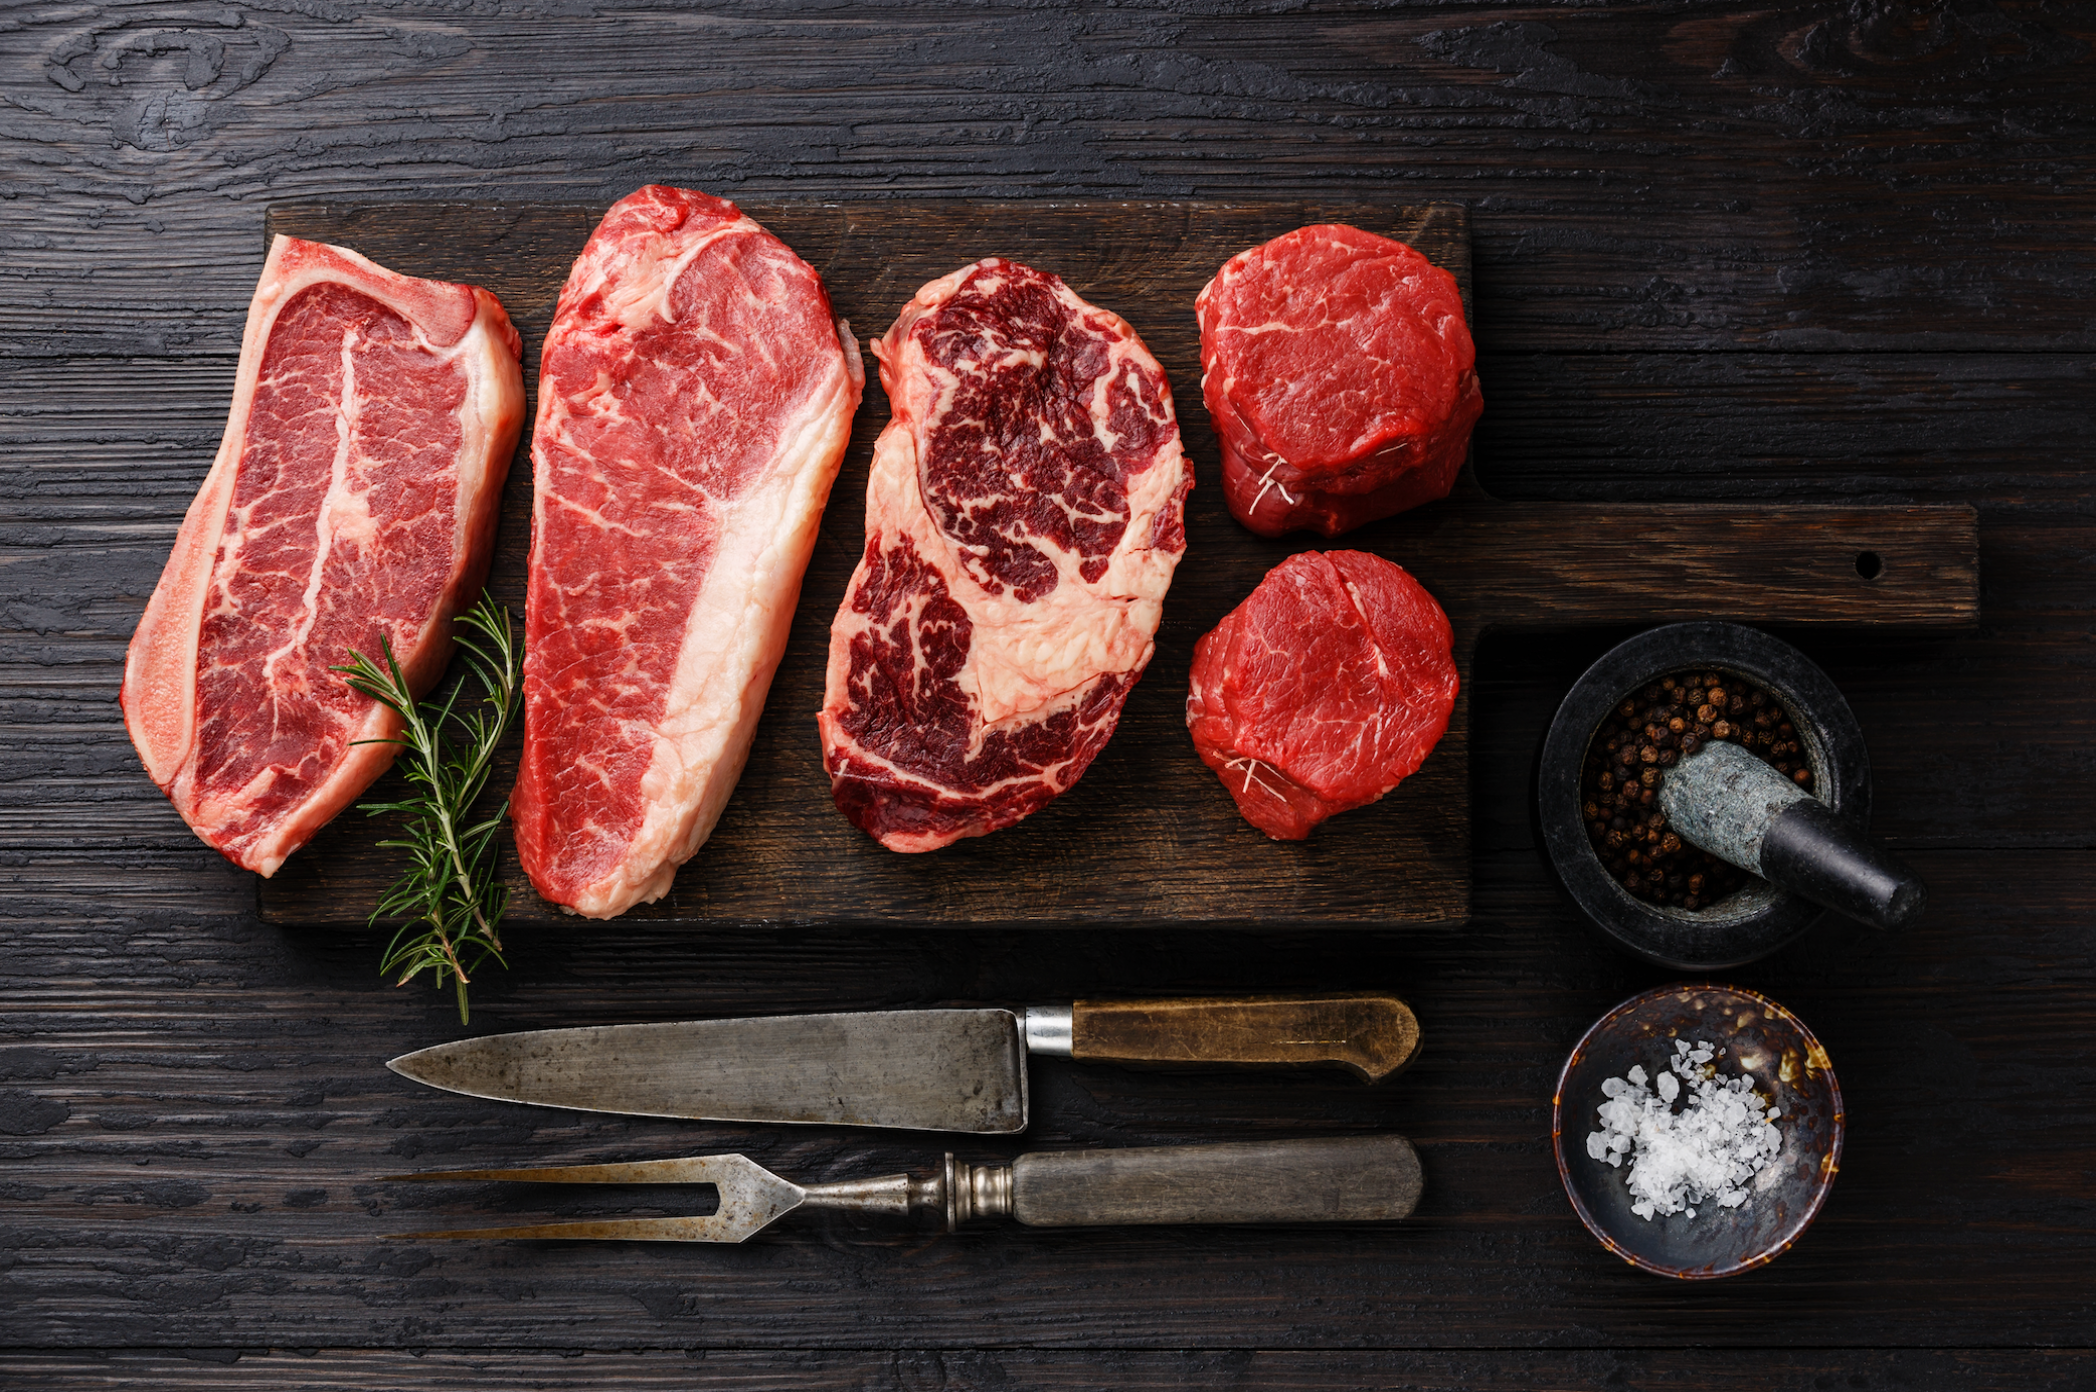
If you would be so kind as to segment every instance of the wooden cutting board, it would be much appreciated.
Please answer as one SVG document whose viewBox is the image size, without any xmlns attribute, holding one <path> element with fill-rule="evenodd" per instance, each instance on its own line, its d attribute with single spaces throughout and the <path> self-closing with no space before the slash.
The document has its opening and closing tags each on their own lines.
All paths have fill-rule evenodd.
<svg viewBox="0 0 2096 1392">
<path fill-rule="evenodd" d="M 1182 712 L 1193 645 L 1282 558 L 1322 544 L 1310 533 L 1267 542 L 1238 527 L 1222 504 L 1217 446 L 1202 403 L 1194 295 L 1231 254 L 1308 222 L 1342 221 L 1406 240 L 1456 275 L 1470 301 L 1467 211 L 1455 205 L 907 201 L 822 204 L 754 201 L 744 207 L 816 267 L 861 341 L 881 334 L 920 284 L 992 253 L 1060 274 L 1082 296 L 1127 318 L 1168 371 L 1197 484 L 1187 507 L 1188 549 L 1166 605 L 1155 656 L 1108 747 L 1074 789 L 1018 826 L 918 857 L 890 853 L 846 822 L 831 803 L 813 718 L 822 701 L 828 626 L 862 547 L 864 491 L 873 442 L 889 413 L 870 380 L 747 769 L 717 829 L 665 898 L 626 917 L 709 923 L 1032 925 L 1450 925 L 1467 919 L 1470 904 L 1468 688 L 1477 641 L 1488 627 L 1556 628 L 1714 617 L 1765 623 L 1969 626 L 1978 620 L 1976 516 L 1969 507 L 1618 506 L 1495 502 L 1466 477 L 1454 497 L 1352 532 L 1331 545 L 1381 553 L 1415 573 L 1450 613 L 1463 688 L 1446 735 L 1419 771 L 1378 804 L 1333 818 L 1303 843 L 1273 842 L 1246 823 L 1189 743 Z M 537 205 L 297 205 L 272 208 L 266 231 L 347 245 L 402 273 L 482 284 L 499 295 L 524 336 L 528 388 L 561 283 L 602 209 Z M 387 823 L 347 811 L 259 888 L 263 918 L 285 924 L 361 923 L 400 869 L 396 853 L 377 848 Z M 521 450 L 509 480 L 491 587 L 520 619 L 531 497 L 529 456 Z M 513 921 L 567 920 L 534 894 L 510 861 Z M 1875 579 L 1858 573 L 1865 552 L 1876 558 Z"/>
</svg>

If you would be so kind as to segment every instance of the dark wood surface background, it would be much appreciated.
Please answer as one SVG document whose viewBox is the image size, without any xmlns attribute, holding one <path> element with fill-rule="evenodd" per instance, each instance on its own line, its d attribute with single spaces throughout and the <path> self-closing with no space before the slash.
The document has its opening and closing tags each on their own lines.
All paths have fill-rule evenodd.
<svg viewBox="0 0 2096 1392">
<path fill-rule="evenodd" d="M 2084 4 L 1682 6 L 1050 5 L 100 3 L 11 5 L 0 17 L 0 870 L 0 1380 L 11 1387 L 1650 1387 L 2086 1387 L 2096 1382 L 2095 835 L 2096 520 L 2087 476 L 2096 417 L 2096 11 Z M 518 930 L 511 970 L 479 985 L 476 1030 L 762 1011 L 1375 984 L 1406 995 L 1426 1027 L 1423 1060 L 1383 1090 L 1331 1077 L 1036 1064 L 1033 1148 L 1400 1131 L 1419 1144 L 1428 1182 L 1418 1218 L 1396 1228 L 926 1234 L 844 1219 L 791 1222 L 744 1248 L 398 1246 L 383 1233 L 525 1207 L 511 1195 L 423 1200 L 375 1178 L 405 1168 L 738 1149 L 793 1175 L 827 1179 L 936 1159 L 920 1138 L 587 1118 L 456 1100 L 396 1080 L 382 1058 L 460 1033 L 443 997 L 376 979 L 377 935 L 262 923 L 252 883 L 192 839 L 137 768 L 113 703 L 123 647 L 217 441 L 267 206 L 300 200 L 603 203 L 654 179 L 752 200 L 966 197 L 1468 202 L 1485 409 L 1474 457 L 1487 489 L 1526 502 L 1967 503 L 1979 508 L 1982 623 L 1967 634 L 1788 631 L 1846 691 L 1872 744 L 1881 831 L 1927 871 L 1932 909 L 1900 936 L 1833 921 L 1781 956 L 1731 974 L 1799 1011 L 1827 1044 L 1849 1100 L 1849 1148 L 1828 1206 L 1797 1248 L 1764 1270 L 1705 1287 L 1663 1283 L 1608 1257 L 1575 1222 L 1548 1157 L 1549 1088 L 1572 1040 L 1617 998 L 1668 978 L 1597 943 L 1548 888 L 1523 806 L 1530 756 L 1557 696 L 1623 626 L 1487 639 L 1471 687 L 1473 917 L 1468 928 L 1000 931 L 581 924 Z M 961 1143 L 979 1161 L 1020 1145 Z"/>
</svg>

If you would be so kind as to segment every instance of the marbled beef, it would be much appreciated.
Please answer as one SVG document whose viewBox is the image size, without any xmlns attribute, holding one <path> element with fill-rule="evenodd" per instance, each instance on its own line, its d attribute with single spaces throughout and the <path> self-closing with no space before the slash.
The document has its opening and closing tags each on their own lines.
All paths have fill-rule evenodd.
<svg viewBox="0 0 2096 1392">
<path fill-rule="evenodd" d="M 477 595 L 486 575 L 499 501 L 524 412 L 518 337 L 496 298 L 480 288 L 401 276 L 345 249 L 278 236 L 267 256 L 245 329 L 230 415 L 218 455 L 179 531 L 172 553 L 129 648 L 122 697 L 127 727 L 149 773 L 200 837 L 237 863 L 267 876 L 389 766 L 397 750 L 385 741 L 399 733 L 398 718 L 329 671 L 359 651 L 377 660 L 383 636 L 418 695 L 436 683 L 452 650 L 451 618 Z"/>
<path fill-rule="evenodd" d="M 812 268 L 731 203 L 697 192 L 651 185 L 611 207 L 572 268 L 544 346 L 533 448 L 536 491 L 527 594 L 524 751 L 512 809 L 519 859 L 540 895 L 590 917 L 609 917 L 662 896 L 714 827 L 740 775 L 785 641 L 826 500 L 841 460 L 863 381 L 856 347 Z"/>
<path fill-rule="evenodd" d="M 1340 224 L 1305 227 L 1233 257 L 1195 301 L 1201 333 L 1204 396 L 1223 449 L 1225 498 L 1234 516 L 1252 531 L 1270 537 L 1307 527 L 1328 537 L 1448 494 L 1466 456 L 1471 431 L 1482 410 L 1473 349 L 1456 281 L 1406 244 Z"/>
<path fill-rule="evenodd" d="M 877 442 L 868 489 L 865 550 L 833 625 L 820 737 L 836 803 L 849 819 L 894 851 L 923 852 L 1016 823 L 1073 785 L 1111 735 L 1125 699 L 1151 656 L 1163 599 L 1184 546 L 1183 500 L 1191 484 L 1164 372 L 1125 321 L 1082 300 L 1054 276 L 993 257 L 924 286 L 876 349 L 893 416 Z"/>
</svg>

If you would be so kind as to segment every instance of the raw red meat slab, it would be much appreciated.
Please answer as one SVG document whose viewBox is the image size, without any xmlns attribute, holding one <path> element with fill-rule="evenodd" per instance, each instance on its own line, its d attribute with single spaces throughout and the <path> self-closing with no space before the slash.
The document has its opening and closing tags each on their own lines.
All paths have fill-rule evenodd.
<svg viewBox="0 0 2096 1392">
<path fill-rule="evenodd" d="M 856 347 L 813 269 L 731 203 L 696 192 L 650 185 L 612 206 L 572 267 L 544 346 L 533 448 L 536 491 L 527 595 L 524 752 L 512 810 L 520 862 L 542 897 L 599 919 L 661 897 L 716 824 L 741 773 L 790 625 L 805 570 L 864 382 Z"/>
<path fill-rule="evenodd" d="M 1057 277 L 992 257 L 924 286 L 875 350 L 893 416 L 877 442 L 868 488 L 865 550 L 833 625 L 820 732 L 835 803 L 853 823 L 894 851 L 923 852 L 1014 824 L 1073 786 L 1112 734 L 1124 701 L 1151 656 L 1163 599 L 1184 546 L 1183 504 L 1193 476 L 1182 454 L 1167 377 L 1127 323 L 1077 297 Z"/>
<path fill-rule="evenodd" d="M 1403 243 L 1340 224 L 1321 224 L 1287 234 L 1233 257 L 1197 296 L 1205 400 L 1223 450 L 1225 499 L 1235 518 L 1259 535 L 1273 537 L 1307 527 L 1328 537 L 1448 494 L 1460 469 L 1482 406 L 1473 346 L 1455 279 Z"/>
<path fill-rule="evenodd" d="M 400 276 L 340 247 L 276 237 L 250 308 L 227 427 L 215 462 L 185 518 L 166 567 L 130 645 L 121 699 L 128 729 L 149 773 L 198 835 L 237 863 L 267 877 L 391 764 L 394 746 L 356 742 L 394 737 L 399 719 L 328 671 L 358 651 L 376 658 L 387 637 L 413 690 L 423 694 L 439 679 L 452 649 L 451 617 L 478 595 L 487 571 L 500 494 L 524 414 L 518 337 L 496 298 L 481 288 Z"/>
<path fill-rule="evenodd" d="M 1195 648 L 1187 707 L 1188 725 L 1199 756 L 1218 774 L 1246 819 L 1275 839 L 1303 839 L 1324 819 L 1383 797 L 1420 766 L 1448 726 L 1458 687 L 1449 620 L 1430 594 L 1399 566 L 1365 552 L 1301 553 L 1283 562 Z"/>
</svg>

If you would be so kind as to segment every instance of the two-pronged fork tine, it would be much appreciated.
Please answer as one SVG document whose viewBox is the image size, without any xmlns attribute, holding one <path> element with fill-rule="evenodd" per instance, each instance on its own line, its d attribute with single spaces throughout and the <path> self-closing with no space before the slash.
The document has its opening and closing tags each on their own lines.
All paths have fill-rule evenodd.
<svg viewBox="0 0 2096 1392">
<path fill-rule="evenodd" d="M 1384 1221 L 1408 1216 L 1421 1193 L 1418 1156 L 1401 1136 L 1373 1136 L 1026 1154 L 1007 1166 L 976 1166 L 946 1155 L 943 1169 L 922 1180 L 905 1174 L 804 1186 L 787 1181 L 740 1155 L 527 1169 L 451 1171 L 389 1177 L 396 1180 L 715 1185 L 720 1206 L 712 1216 L 588 1221 L 397 1234 L 400 1239 L 522 1238 L 740 1242 L 799 1207 L 906 1215 L 915 1209 L 943 1213 L 948 1232 L 976 1216 L 1010 1216 L 1027 1226 L 1056 1227 L 1202 1223 Z"/>
<path fill-rule="evenodd" d="M 381 1182 L 494 1182 L 633 1184 L 720 1184 L 723 1177 L 743 1168 L 777 1179 L 740 1155 L 720 1155 L 631 1162 L 595 1163 L 569 1166 L 420 1172 L 380 1176 Z"/>
<path fill-rule="evenodd" d="M 738 1154 L 647 1161 L 519 1169 L 449 1171 L 387 1176 L 389 1181 L 714 1185 L 719 1197 L 716 1213 L 706 1216 L 563 1222 L 512 1227 L 417 1232 L 394 1235 L 396 1240 L 474 1238 L 618 1239 L 662 1241 L 741 1242 L 796 1208 L 809 1207 L 907 1214 L 912 1207 L 936 1207 L 944 1204 L 942 1180 L 918 1181 L 901 1174 L 865 1180 L 803 1186 L 787 1181 Z"/>
<path fill-rule="evenodd" d="M 561 1222 L 522 1226 L 409 1232 L 389 1235 L 389 1240 L 519 1239 L 671 1241 L 686 1242 L 740 1242 L 759 1229 L 739 1230 L 724 1221 L 725 1215 L 718 1213 L 704 1217 L 671 1217 Z"/>
</svg>

